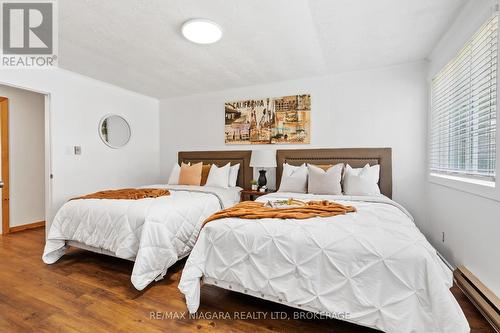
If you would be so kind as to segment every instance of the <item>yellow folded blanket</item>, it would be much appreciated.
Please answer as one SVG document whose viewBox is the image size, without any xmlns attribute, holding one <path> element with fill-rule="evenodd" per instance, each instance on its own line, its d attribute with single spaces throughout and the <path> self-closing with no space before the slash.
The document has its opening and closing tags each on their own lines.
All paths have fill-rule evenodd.
<svg viewBox="0 0 500 333">
<path fill-rule="evenodd" d="M 101 191 L 83 196 L 70 199 L 70 200 L 87 199 L 116 199 L 133 200 L 137 200 L 147 198 L 155 198 L 168 195 L 171 193 L 165 189 L 145 188 L 139 189 L 129 188 L 124 189 L 114 190 L 109 190 Z"/>
<path fill-rule="evenodd" d="M 279 208 L 266 207 L 263 203 L 251 201 L 244 201 L 230 208 L 217 212 L 206 219 L 203 224 L 207 223 L 214 220 L 233 217 L 235 218 L 248 219 L 275 218 L 284 219 L 306 219 L 314 217 L 329 217 L 339 215 L 343 215 L 352 212 L 356 212 L 356 208 L 351 206 L 347 206 L 324 200 L 326 201 L 310 201 L 299 207 Z"/>
</svg>

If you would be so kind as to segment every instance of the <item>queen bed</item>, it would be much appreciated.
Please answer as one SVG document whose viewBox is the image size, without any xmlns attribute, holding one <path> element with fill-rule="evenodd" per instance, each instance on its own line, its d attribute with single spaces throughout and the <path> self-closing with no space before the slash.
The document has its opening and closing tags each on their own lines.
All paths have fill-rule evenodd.
<svg viewBox="0 0 500 333">
<path fill-rule="evenodd" d="M 348 195 L 322 195 L 281 192 L 265 195 L 256 200 L 263 202 L 292 198 L 306 201 L 326 200 L 355 207 L 356 212 L 332 217 L 316 217 L 302 220 L 267 218 L 252 220 L 236 218 L 226 218 L 210 222 L 204 226 L 183 270 L 179 288 L 185 296 L 188 309 L 193 314 L 200 307 L 200 289 L 203 284 L 208 284 L 342 320 L 388 332 L 451 332 L 455 333 L 468 332 L 469 327 L 464 315 L 449 289 L 453 284 L 452 273 L 415 225 L 412 217 L 403 207 L 392 200 L 392 183 L 391 150 L 386 148 L 361 149 L 277 150 L 277 184 L 280 183 L 284 163 L 299 165 L 304 163 L 329 164 L 345 163 L 355 167 L 380 165 L 379 187 L 381 194 L 360 196 Z"/>
<path fill-rule="evenodd" d="M 176 185 L 154 184 L 145 187 L 156 189 L 167 189 L 169 194 L 164 196 L 134 200 L 100 199 L 80 199 L 68 201 L 57 213 L 50 227 L 42 260 L 49 265 L 58 261 L 70 246 L 134 261 L 134 266 L 131 278 L 132 283 L 136 289 L 141 290 L 153 281 L 163 278 L 168 268 L 180 259 L 189 254 L 197 238 L 203 221 L 212 214 L 220 210 L 231 206 L 239 201 L 241 188 L 249 185 L 252 175 L 252 170 L 249 166 L 251 151 L 217 151 L 201 152 L 178 152 L 178 163 L 196 163 L 211 164 L 220 166 L 228 164 L 240 166 L 235 186 L 226 188 L 210 186 Z"/>
</svg>

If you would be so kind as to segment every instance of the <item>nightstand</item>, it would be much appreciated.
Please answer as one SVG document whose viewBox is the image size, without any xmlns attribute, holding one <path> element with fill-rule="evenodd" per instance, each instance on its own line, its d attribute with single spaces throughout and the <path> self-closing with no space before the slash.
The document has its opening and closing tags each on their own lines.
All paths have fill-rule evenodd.
<svg viewBox="0 0 500 333">
<path fill-rule="evenodd" d="M 262 192 L 249 189 L 245 189 L 240 192 L 240 201 L 252 201 L 256 199 L 257 197 L 271 193 L 277 192 L 274 190 L 267 190 L 266 192 Z"/>
</svg>

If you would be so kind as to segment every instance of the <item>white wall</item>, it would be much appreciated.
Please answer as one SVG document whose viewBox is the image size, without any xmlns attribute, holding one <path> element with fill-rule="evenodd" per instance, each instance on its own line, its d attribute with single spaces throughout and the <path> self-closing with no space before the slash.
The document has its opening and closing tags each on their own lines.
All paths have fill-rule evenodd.
<svg viewBox="0 0 500 333">
<path fill-rule="evenodd" d="M 0 85 L 0 96 L 8 98 L 9 108 L 9 124 L 10 166 L 9 170 L 10 174 L 10 219 L 9 223 L 11 227 L 37 222 L 45 220 L 45 187 L 44 170 L 45 166 L 44 155 L 44 123 L 45 95 Z"/>
<path fill-rule="evenodd" d="M 424 228 L 425 233 L 436 248 L 454 265 L 462 264 L 469 268 L 484 283 L 498 295 L 500 295 L 500 268 L 498 256 L 500 252 L 500 243 L 498 239 L 500 234 L 500 202 L 468 193 L 452 188 L 428 182 L 427 187 L 428 222 Z M 465 6 L 456 20 L 435 48 L 430 56 L 429 71 L 428 77 L 429 81 L 456 53 L 487 19 L 492 13 L 492 5 L 498 1 L 486 0 L 471 0 Z M 441 239 L 441 232 L 445 232 L 445 243 Z M 496 186 L 500 186 L 498 180 Z"/>
<path fill-rule="evenodd" d="M 160 107 L 161 173 L 163 180 L 167 179 L 172 166 L 177 157 L 176 153 L 181 150 L 238 149 L 270 149 L 333 147 L 393 147 L 393 159 L 394 198 L 406 206 L 416 218 L 419 224 L 424 223 L 423 188 L 425 157 L 425 121 L 427 93 L 425 83 L 426 63 L 416 63 L 375 70 L 355 72 L 336 75 L 261 85 L 178 98 L 161 100 Z M 237 146 L 224 144 L 224 102 L 242 99 L 279 96 L 310 92 L 312 103 L 311 128 L 311 144 L 296 146 L 283 145 L 263 146 Z"/>
<path fill-rule="evenodd" d="M 98 190 L 154 183 L 158 181 L 159 167 L 158 100 L 60 69 L 42 70 L 24 70 L 0 69 L 0 83 L 17 86 L 50 93 L 50 130 L 52 149 L 52 172 L 54 176 L 52 183 L 52 197 L 53 203 L 50 208 L 49 221 L 61 205 L 71 197 Z M 123 149 L 111 149 L 102 142 L 98 133 L 98 124 L 102 117 L 110 113 L 115 113 L 123 116 L 130 124 L 132 132 L 131 140 Z M 82 146 L 82 155 L 73 155 L 73 148 L 76 144 Z"/>
</svg>

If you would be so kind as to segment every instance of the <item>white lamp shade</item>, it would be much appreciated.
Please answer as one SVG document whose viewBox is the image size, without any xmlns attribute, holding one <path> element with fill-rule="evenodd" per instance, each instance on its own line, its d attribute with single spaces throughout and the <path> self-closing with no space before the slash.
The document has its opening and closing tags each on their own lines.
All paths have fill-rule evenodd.
<svg viewBox="0 0 500 333">
<path fill-rule="evenodd" d="M 276 161 L 276 152 L 273 150 L 253 150 L 251 155 L 250 166 L 251 167 L 255 167 L 268 168 L 275 167 L 277 166 Z"/>
</svg>

